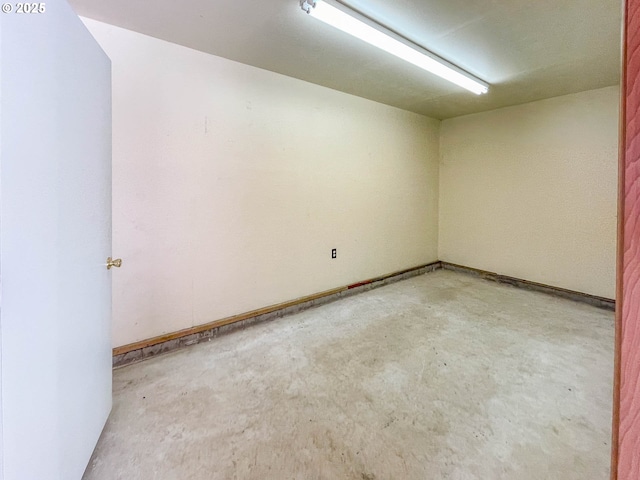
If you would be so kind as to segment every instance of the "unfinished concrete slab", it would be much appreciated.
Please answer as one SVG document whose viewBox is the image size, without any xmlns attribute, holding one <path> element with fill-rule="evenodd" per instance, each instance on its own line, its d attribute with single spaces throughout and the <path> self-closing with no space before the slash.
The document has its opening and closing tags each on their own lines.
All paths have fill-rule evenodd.
<svg viewBox="0 0 640 480">
<path fill-rule="evenodd" d="M 441 270 L 217 338 L 212 341 L 114 371 L 114 410 L 83 479 L 310 479 L 605 479 L 609 471 L 614 328 L 612 312 L 564 299 L 494 283 L 460 273 Z"/>
</svg>

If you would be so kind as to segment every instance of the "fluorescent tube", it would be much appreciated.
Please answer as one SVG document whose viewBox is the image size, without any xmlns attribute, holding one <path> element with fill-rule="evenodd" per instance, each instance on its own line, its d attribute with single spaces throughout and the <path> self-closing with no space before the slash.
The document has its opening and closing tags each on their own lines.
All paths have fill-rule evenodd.
<svg viewBox="0 0 640 480">
<path fill-rule="evenodd" d="M 488 84 L 465 73 L 453 65 L 448 65 L 444 62 L 418 50 L 395 38 L 393 33 L 382 32 L 383 27 L 372 26 L 373 22 L 369 21 L 355 12 L 349 14 L 346 7 L 337 8 L 322 0 L 311 1 L 307 0 L 301 0 L 301 7 L 311 16 L 393 55 L 470 91 L 479 95 L 488 92 Z"/>
</svg>

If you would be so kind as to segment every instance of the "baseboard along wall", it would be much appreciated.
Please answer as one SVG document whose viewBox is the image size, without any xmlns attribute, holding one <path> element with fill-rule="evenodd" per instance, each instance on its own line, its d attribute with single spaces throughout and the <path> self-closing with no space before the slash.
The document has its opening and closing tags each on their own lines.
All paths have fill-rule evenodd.
<svg viewBox="0 0 640 480">
<path fill-rule="evenodd" d="M 471 275 L 499 283 L 506 284 L 519 288 L 540 292 L 588 304 L 600 308 L 615 310 L 615 301 L 613 300 L 511 277 L 445 262 L 438 261 L 432 263 L 378 277 L 305 297 L 222 319 L 206 324 L 118 347 L 113 349 L 113 368 L 121 367 L 189 346 L 205 342 L 224 334 L 259 323 L 296 313 L 346 297 L 441 269 L 454 271 Z"/>
<path fill-rule="evenodd" d="M 442 269 L 460 272 L 468 274 L 499 283 L 511 285 L 520 288 L 545 293 L 556 296 L 591 305 L 600 308 L 611 310 L 615 310 L 615 300 L 552 286 L 490 272 L 446 262 L 440 262 Z"/>
<path fill-rule="evenodd" d="M 305 297 L 222 319 L 206 324 L 122 346 L 113 349 L 113 367 L 120 367 L 146 359 L 184 347 L 208 341 L 221 335 L 251 325 L 271 320 L 302 311 L 376 288 L 437 270 L 441 268 L 440 262 L 434 262 L 338 288 Z"/>
</svg>

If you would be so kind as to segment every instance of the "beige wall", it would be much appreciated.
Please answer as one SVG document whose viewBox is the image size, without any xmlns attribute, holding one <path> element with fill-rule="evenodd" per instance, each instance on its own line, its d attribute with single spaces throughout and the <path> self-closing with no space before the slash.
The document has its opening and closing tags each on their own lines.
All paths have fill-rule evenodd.
<svg viewBox="0 0 640 480">
<path fill-rule="evenodd" d="M 90 20 L 84 21 L 113 61 L 113 254 L 124 259 L 123 267 L 113 273 L 114 342 L 117 346 L 437 260 L 437 226 L 439 121 L 203 53 Z M 329 251 L 338 248 L 338 259 L 332 261 Z"/>
<path fill-rule="evenodd" d="M 441 127 L 440 204 L 439 256 L 441 260 L 614 299 L 615 278 L 618 116 L 618 88 L 610 87 L 443 121 Z"/>
<path fill-rule="evenodd" d="M 114 255 L 123 257 L 125 266 L 114 274 L 114 346 L 118 346 L 433 261 L 438 259 L 610 298 L 614 297 L 615 273 L 617 125 L 618 88 L 613 87 L 447 120 L 442 122 L 203 53 L 98 22 L 84 21 L 113 61 L 113 109 Z M 330 249 L 338 248 L 338 260 L 330 260 Z"/>
</svg>

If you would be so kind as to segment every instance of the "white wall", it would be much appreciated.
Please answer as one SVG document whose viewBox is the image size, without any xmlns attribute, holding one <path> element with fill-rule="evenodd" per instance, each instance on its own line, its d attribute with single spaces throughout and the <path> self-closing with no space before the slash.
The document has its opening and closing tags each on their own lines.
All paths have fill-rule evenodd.
<svg viewBox="0 0 640 480">
<path fill-rule="evenodd" d="M 114 344 L 118 346 L 437 260 L 437 229 L 439 121 L 203 53 L 87 19 L 85 23 L 113 61 L 113 201 L 114 255 L 123 258 L 123 267 L 114 273 Z M 339 259 L 331 260 L 330 250 L 337 247 Z"/>
<path fill-rule="evenodd" d="M 441 260 L 608 298 L 614 298 L 615 281 L 618 117 L 619 90 L 616 86 L 600 89 L 443 121 L 441 126 L 440 207 L 439 256 Z"/>
</svg>

